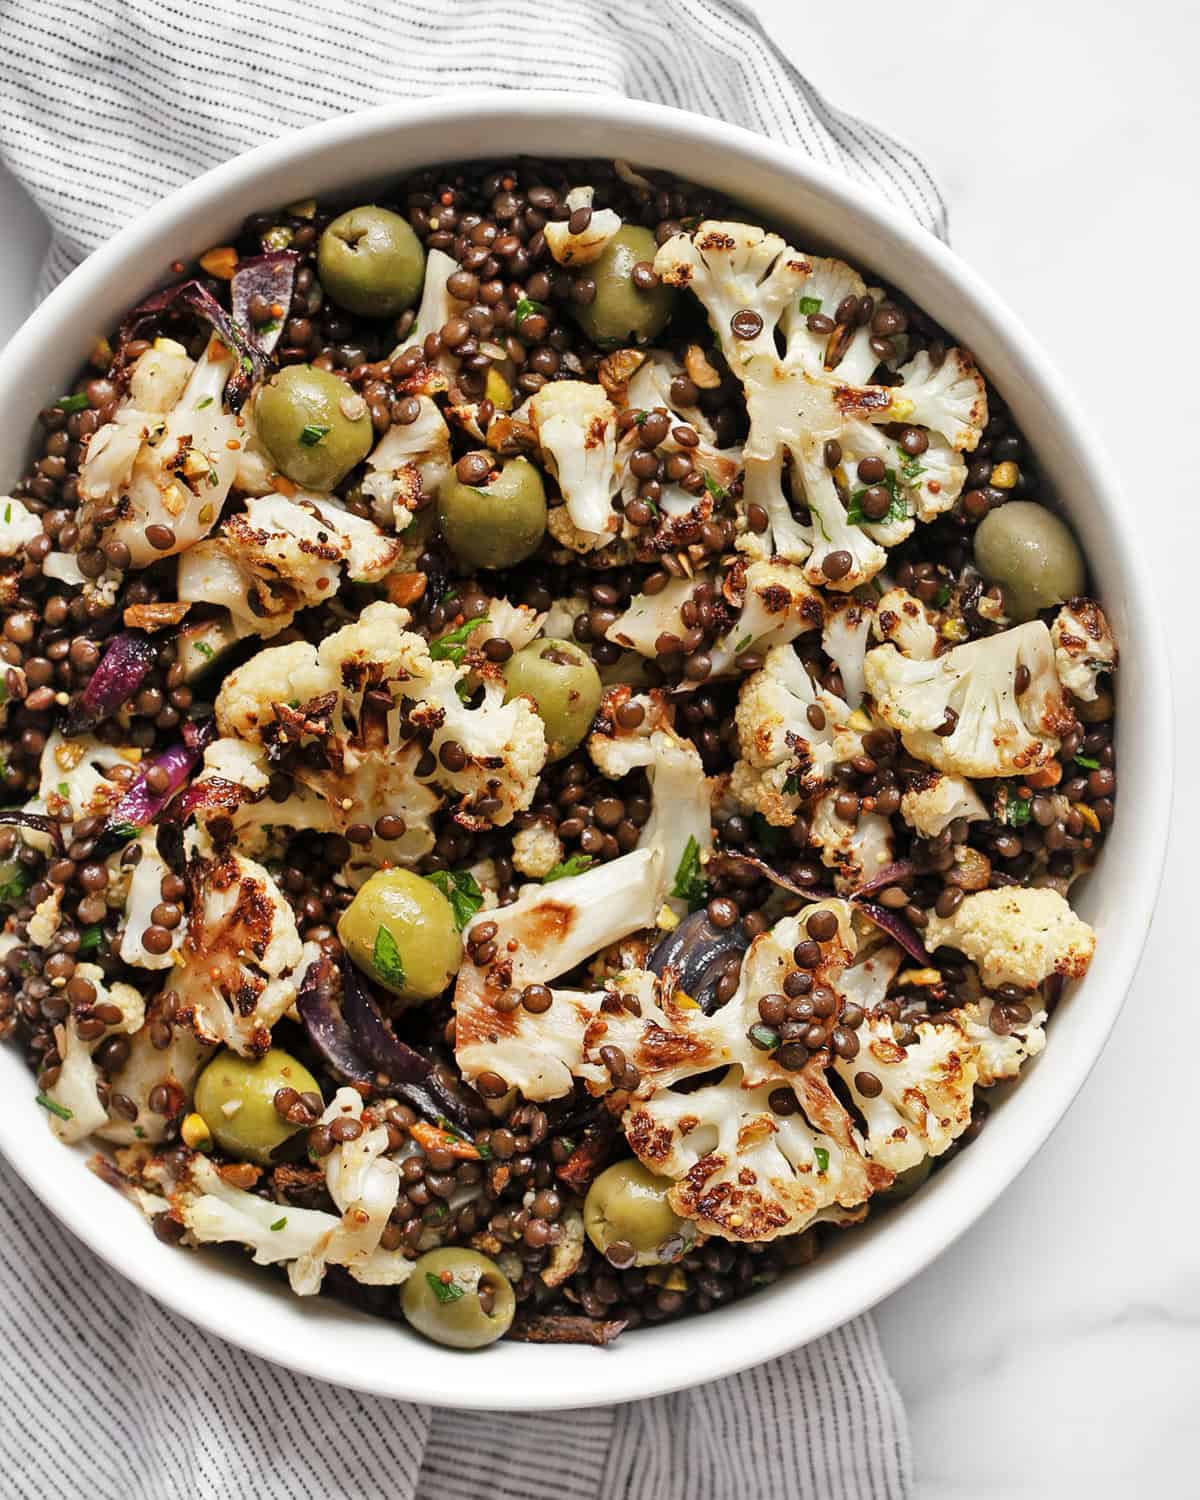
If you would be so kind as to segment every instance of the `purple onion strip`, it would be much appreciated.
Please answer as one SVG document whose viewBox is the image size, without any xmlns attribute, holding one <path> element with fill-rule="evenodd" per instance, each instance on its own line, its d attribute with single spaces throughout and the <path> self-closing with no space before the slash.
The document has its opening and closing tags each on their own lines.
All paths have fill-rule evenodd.
<svg viewBox="0 0 1200 1500">
<path fill-rule="evenodd" d="M 118 838 L 129 837 L 155 820 L 181 789 L 198 762 L 204 749 L 215 735 L 215 724 L 210 720 L 189 735 L 193 744 L 178 743 L 144 762 L 130 785 L 110 811 L 104 829 L 105 835 Z M 167 774 L 167 785 L 160 791 L 152 791 L 148 783 L 149 773 L 155 769 L 160 769 Z"/>
<path fill-rule="evenodd" d="M 111 641 L 86 688 L 66 716 L 62 732 L 69 736 L 83 733 L 111 716 L 137 692 L 146 675 L 156 662 L 158 647 L 148 635 L 140 631 L 123 631 Z"/>
<path fill-rule="evenodd" d="M 911 957 L 924 966 L 931 965 L 932 959 L 915 930 L 907 921 L 896 913 L 874 903 L 863 901 L 856 901 L 858 908 L 865 916 L 886 933 Z"/>
<path fill-rule="evenodd" d="M 239 261 L 231 283 L 231 302 L 234 321 L 248 331 L 265 354 L 270 354 L 279 342 L 290 310 L 299 255 L 294 251 L 282 250 Z M 250 303 L 255 296 L 261 296 L 267 304 L 282 306 L 282 315 L 265 325 L 255 325 L 250 313 Z"/>
<path fill-rule="evenodd" d="M 901 860 L 887 865 L 875 875 L 858 887 L 851 895 L 850 900 L 858 900 L 882 890 L 894 884 L 901 884 L 915 875 L 916 871 L 914 864 L 908 860 Z"/>
<path fill-rule="evenodd" d="M 20 808 L 0 809 L 0 824 L 31 828 L 50 837 L 58 853 L 62 854 L 64 847 L 62 830 L 58 821 L 46 814 L 26 811 Z"/>
<path fill-rule="evenodd" d="M 154 294 L 133 311 L 121 329 L 114 359 L 114 371 L 120 373 L 124 368 L 129 344 L 137 337 L 142 326 L 152 318 L 179 303 L 209 324 L 220 340 L 239 357 L 226 387 L 226 396 L 231 410 L 237 411 L 245 401 L 254 380 L 265 377 L 269 363 L 267 355 L 251 334 L 232 317 L 200 282 L 193 280 L 167 287 Z"/>
</svg>

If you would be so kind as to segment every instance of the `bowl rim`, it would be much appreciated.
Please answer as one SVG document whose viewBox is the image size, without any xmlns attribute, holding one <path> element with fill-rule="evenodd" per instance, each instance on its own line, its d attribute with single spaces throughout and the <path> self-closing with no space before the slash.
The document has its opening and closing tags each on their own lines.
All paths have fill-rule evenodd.
<svg viewBox="0 0 1200 1500">
<path fill-rule="evenodd" d="M 1126 516 L 1112 468 L 1077 399 L 1014 312 L 954 252 L 884 199 L 797 151 L 725 122 L 619 96 L 514 90 L 481 90 L 376 107 L 306 127 L 234 157 L 171 192 L 95 252 L 46 298 L 12 337 L 0 362 L 0 405 L 36 380 L 40 352 L 85 317 L 89 299 L 107 278 L 152 252 L 226 192 L 255 183 L 269 200 L 272 174 L 294 167 L 312 151 L 351 153 L 356 145 L 412 129 L 473 123 L 485 142 L 491 125 L 522 130 L 532 151 L 561 156 L 581 154 L 539 147 L 538 136 L 557 121 L 582 119 L 597 132 L 595 155 L 606 140 L 646 135 L 646 151 L 625 154 L 651 163 L 668 146 L 733 155 L 778 177 L 781 188 L 800 187 L 877 235 L 884 254 L 890 246 L 925 266 L 982 320 L 989 341 L 1029 382 L 1083 471 L 1081 479 L 1120 551 L 1114 562 L 1135 620 L 1143 707 L 1136 730 L 1159 748 L 1156 771 L 1139 790 L 1137 867 L 1123 872 L 1124 925 L 1106 938 L 1103 966 L 1090 981 L 1088 1045 L 1055 1059 L 1055 1085 L 1012 1113 L 1003 1148 L 986 1171 L 940 1174 L 857 1254 L 874 1272 L 795 1318 L 802 1277 L 786 1278 L 764 1294 L 696 1318 L 660 1327 L 604 1352 L 503 1344 L 510 1377 L 500 1406 L 507 1410 L 551 1410 L 639 1399 L 717 1379 L 784 1354 L 869 1309 L 925 1268 L 983 1214 L 1051 1134 L 1097 1061 L 1119 1014 L 1147 937 L 1165 860 L 1173 775 L 1172 697 L 1167 652 L 1140 538 Z M 493 1365 L 490 1391 L 487 1367 L 423 1345 L 417 1361 L 380 1358 L 365 1370 L 341 1354 L 333 1337 L 293 1339 L 285 1347 L 245 1316 L 242 1297 L 206 1297 L 207 1276 L 156 1274 L 132 1281 L 168 1308 L 240 1347 L 303 1374 L 371 1393 L 461 1408 L 497 1409 Z M 44 1204 L 110 1266 L 129 1277 L 127 1247 L 94 1222 L 57 1154 L 30 1150 L 24 1111 L 0 1108 L 0 1149 Z M 660 1341 L 663 1358 L 652 1357 L 642 1338 Z M 338 1328 L 357 1316 L 339 1309 Z M 352 153 L 344 181 L 355 182 Z M 400 1340 L 402 1331 L 370 1319 Z M 536 1373 L 527 1353 L 544 1361 Z"/>
</svg>

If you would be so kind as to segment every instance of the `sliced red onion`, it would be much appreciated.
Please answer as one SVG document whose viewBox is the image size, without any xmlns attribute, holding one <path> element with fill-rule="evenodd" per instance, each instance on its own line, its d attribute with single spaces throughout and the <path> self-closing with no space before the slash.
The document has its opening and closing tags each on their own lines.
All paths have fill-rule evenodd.
<svg viewBox="0 0 1200 1500">
<path fill-rule="evenodd" d="M 138 773 L 109 813 L 103 833 L 109 838 L 121 839 L 131 837 L 158 817 L 180 790 L 195 767 L 208 743 L 215 737 L 215 723 L 210 719 L 188 733 L 192 743 L 178 743 L 142 763 Z M 152 791 L 148 784 L 148 775 L 157 768 L 167 772 L 167 784 L 160 792 Z"/>
<path fill-rule="evenodd" d="M 322 981 L 328 979 L 329 961 L 323 958 L 310 965 L 303 978 L 297 998 L 297 1008 L 310 1040 L 325 1064 L 336 1077 L 348 1083 L 374 1088 L 374 1074 L 359 1054 L 343 1016 Z"/>
<path fill-rule="evenodd" d="M 342 1014 L 361 1055 L 390 1083 L 422 1083 L 432 1071 L 432 1063 L 395 1036 L 382 1011 L 362 982 L 352 964 L 348 962 L 343 965 L 343 995 Z"/>
<path fill-rule="evenodd" d="M 237 324 L 249 331 L 264 353 L 270 354 L 279 342 L 290 310 L 299 255 L 294 251 L 282 250 L 239 261 L 231 283 L 231 301 L 233 317 Z M 255 296 L 261 296 L 268 304 L 280 306 L 283 310 L 281 315 L 265 325 L 255 325 L 250 314 L 250 303 Z"/>
<path fill-rule="evenodd" d="M 264 378 L 269 366 L 268 356 L 256 339 L 232 317 L 200 282 L 192 280 L 167 287 L 154 294 L 133 311 L 121 328 L 113 363 L 114 374 L 123 372 L 128 359 L 128 348 L 146 322 L 179 304 L 207 322 L 224 344 L 238 356 L 233 373 L 228 380 L 225 395 L 231 409 L 236 412 L 244 402 L 255 380 Z"/>
<path fill-rule="evenodd" d="M 727 855 L 729 860 L 749 865 L 778 887 L 810 901 L 818 901 L 832 899 L 836 894 L 831 888 L 816 886 L 808 887 L 799 885 L 760 858 L 745 854 Z"/>
<path fill-rule="evenodd" d="M 54 844 L 57 852 L 61 854 L 64 848 L 64 839 L 59 821 L 46 814 L 37 813 L 18 808 L 0 809 L 0 825 L 10 825 L 30 828 L 48 836 Z"/>
<path fill-rule="evenodd" d="M 215 812 L 223 811 L 230 812 L 246 803 L 259 800 L 266 793 L 256 794 L 240 784 L 218 776 L 209 776 L 188 786 L 171 805 L 171 816 L 183 823 L 198 811 Z"/>
<path fill-rule="evenodd" d="M 80 735 L 111 716 L 137 692 L 146 675 L 156 662 L 158 648 L 150 636 L 140 631 L 123 631 L 111 641 L 87 686 L 65 716 L 63 731 L 68 736 Z"/>
<path fill-rule="evenodd" d="M 856 900 L 858 910 L 888 935 L 911 957 L 925 967 L 933 962 L 914 928 L 899 914 L 874 903 Z"/>
<path fill-rule="evenodd" d="M 582 1315 L 546 1313 L 524 1316 L 513 1323 L 506 1337 L 511 1340 L 539 1344 L 579 1344 L 603 1347 L 613 1341 L 627 1326 L 627 1321 L 618 1319 L 606 1320 L 593 1319 Z"/>
<path fill-rule="evenodd" d="M 858 887 L 849 898 L 855 901 L 897 884 L 901 885 L 916 874 L 916 867 L 911 860 L 901 860 L 887 865 L 875 875 Z"/>
<path fill-rule="evenodd" d="M 710 1014 L 718 1007 L 717 988 L 731 957 L 743 954 L 749 946 L 749 940 L 739 923 L 719 929 L 709 919 L 705 908 L 690 915 L 657 942 L 647 957 L 646 968 L 660 976 L 668 966 L 674 972 L 676 986 L 697 1002 L 706 1014 Z"/>
</svg>

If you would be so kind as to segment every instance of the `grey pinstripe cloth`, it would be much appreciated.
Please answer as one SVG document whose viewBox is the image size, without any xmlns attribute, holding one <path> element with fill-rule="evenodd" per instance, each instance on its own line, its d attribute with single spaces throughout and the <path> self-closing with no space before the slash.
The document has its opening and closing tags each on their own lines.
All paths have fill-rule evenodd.
<svg viewBox="0 0 1200 1500">
<path fill-rule="evenodd" d="M 464 1415 L 365 1397 L 294 1375 L 205 1336 L 88 1255 L 48 1214 L 8 1167 L 0 1163 L 0 1495 L 41 1500 L 227 1500 L 474 1500 L 483 1493 L 542 1500 L 898 1500 L 912 1491 L 905 1416 L 867 1317 L 790 1356 L 721 1383 L 625 1407 L 533 1416 Z M 45 290 L 148 203 L 212 165 L 274 134 L 368 104 L 465 87 L 531 86 L 632 96 L 705 112 L 768 134 L 872 187 L 938 234 L 945 234 L 945 207 L 923 163 L 873 127 L 834 110 L 791 65 L 740 0 L 322 0 L 318 7 L 277 0 L 0 0 L 0 156 L 31 192 L 54 228 L 42 285 Z"/>
</svg>

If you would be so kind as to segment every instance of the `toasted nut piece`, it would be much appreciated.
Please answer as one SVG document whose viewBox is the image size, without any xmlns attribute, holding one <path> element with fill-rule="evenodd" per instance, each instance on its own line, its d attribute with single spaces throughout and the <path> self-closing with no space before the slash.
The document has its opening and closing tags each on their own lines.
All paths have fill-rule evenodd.
<svg viewBox="0 0 1200 1500">
<path fill-rule="evenodd" d="M 199 264 L 208 274 L 221 279 L 228 280 L 232 278 L 236 269 L 238 260 L 236 249 L 231 246 L 219 246 L 211 249 L 199 258 Z"/>
</svg>

